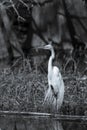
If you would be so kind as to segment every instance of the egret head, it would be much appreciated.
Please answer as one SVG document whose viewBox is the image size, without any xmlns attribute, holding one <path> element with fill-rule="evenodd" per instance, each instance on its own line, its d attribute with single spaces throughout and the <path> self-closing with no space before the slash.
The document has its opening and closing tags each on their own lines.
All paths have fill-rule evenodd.
<svg viewBox="0 0 87 130">
<path fill-rule="evenodd" d="M 51 52 L 51 56 L 54 60 L 55 57 L 55 54 L 54 49 L 52 45 L 53 44 L 47 44 L 49 45 L 45 45 L 44 48 L 44 49 L 52 51 Z"/>
<path fill-rule="evenodd" d="M 50 44 L 47 45 L 46 46 L 45 44 L 44 49 L 48 50 L 52 50 L 53 48 L 54 47 Z"/>
</svg>

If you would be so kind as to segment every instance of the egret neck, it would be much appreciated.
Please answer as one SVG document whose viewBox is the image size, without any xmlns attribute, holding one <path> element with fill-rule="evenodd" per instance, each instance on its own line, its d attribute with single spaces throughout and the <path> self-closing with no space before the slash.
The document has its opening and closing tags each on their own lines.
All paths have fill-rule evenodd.
<svg viewBox="0 0 87 130">
<path fill-rule="evenodd" d="M 53 65 L 52 67 L 52 62 L 55 57 L 55 53 L 53 47 L 49 50 L 51 51 L 51 55 L 49 59 L 48 66 L 48 78 L 51 79 L 52 75 Z"/>
</svg>

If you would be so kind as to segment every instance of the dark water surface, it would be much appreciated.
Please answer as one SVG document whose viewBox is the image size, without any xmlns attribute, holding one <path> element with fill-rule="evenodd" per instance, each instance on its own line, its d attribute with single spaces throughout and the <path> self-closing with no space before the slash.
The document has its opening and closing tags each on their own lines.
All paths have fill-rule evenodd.
<svg viewBox="0 0 87 130">
<path fill-rule="evenodd" d="M 42 118 L 28 118 L 20 116 L 21 117 L 13 117 L 9 116 L 11 117 L 3 116 L 5 117 L 0 117 L 0 130 L 87 130 L 87 122 L 77 122 L 73 121 L 75 122 L 60 121 L 54 119 Z"/>
</svg>

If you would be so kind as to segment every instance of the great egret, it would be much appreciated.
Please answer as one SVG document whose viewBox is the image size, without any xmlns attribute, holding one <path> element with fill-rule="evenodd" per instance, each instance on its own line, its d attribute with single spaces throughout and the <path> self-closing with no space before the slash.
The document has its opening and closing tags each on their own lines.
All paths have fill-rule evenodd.
<svg viewBox="0 0 87 130">
<path fill-rule="evenodd" d="M 55 54 L 53 46 L 50 44 L 47 45 L 42 48 L 48 50 L 52 51 L 51 52 L 51 55 L 48 62 L 48 84 L 49 86 L 45 96 L 44 103 L 46 103 L 47 106 L 50 106 L 51 109 L 55 111 L 56 110 L 58 111 L 60 108 L 63 102 L 64 94 L 64 84 L 63 79 L 61 75 L 60 71 L 58 67 L 52 65 L 53 59 L 55 58 Z"/>
</svg>

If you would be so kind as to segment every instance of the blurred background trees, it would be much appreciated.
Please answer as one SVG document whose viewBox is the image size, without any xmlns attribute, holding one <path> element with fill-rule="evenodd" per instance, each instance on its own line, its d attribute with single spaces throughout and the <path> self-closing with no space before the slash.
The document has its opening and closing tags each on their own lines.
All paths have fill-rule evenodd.
<svg viewBox="0 0 87 130">
<path fill-rule="evenodd" d="M 47 66 L 49 53 L 45 51 L 39 50 L 37 48 L 49 43 L 49 41 L 52 41 L 56 54 L 55 64 L 58 66 L 63 76 L 66 88 L 63 110 L 65 114 L 83 114 L 87 115 L 87 56 L 87 4 L 86 0 L 28 0 L 0 0 L 0 94 L 0 110 L 22 110 L 33 111 L 38 110 L 42 107 L 41 105 L 43 101 L 45 92 L 47 88 Z M 10 67 L 6 65 L 5 69 L 5 61 L 9 61 L 7 62 L 12 66 Z M 76 73 L 72 73 L 73 69 Z M 37 69 L 40 70 L 37 74 Z M 66 73 L 63 72 L 66 71 Z"/>
<path fill-rule="evenodd" d="M 48 44 L 50 39 L 53 43 L 53 46 L 56 46 L 57 58 L 60 57 L 64 58 L 65 62 L 65 69 L 69 62 L 73 62 L 74 66 L 75 67 L 78 62 L 79 65 L 79 62 L 83 60 L 84 64 L 86 64 L 87 62 L 87 36 L 86 38 L 87 32 L 87 4 L 86 0 L 53 0 L 15 0 L 1 0 L 0 3 L 0 55 L 0 59 L 3 59 L 7 57 L 9 58 L 9 63 L 11 63 L 15 57 L 20 57 L 18 56 L 26 57 L 32 53 L 32 55 L 36 56 L 37 55 L 36 48 L 43 45 Z"/>
</svg>

